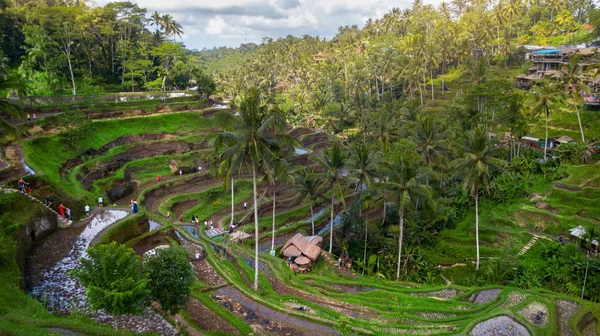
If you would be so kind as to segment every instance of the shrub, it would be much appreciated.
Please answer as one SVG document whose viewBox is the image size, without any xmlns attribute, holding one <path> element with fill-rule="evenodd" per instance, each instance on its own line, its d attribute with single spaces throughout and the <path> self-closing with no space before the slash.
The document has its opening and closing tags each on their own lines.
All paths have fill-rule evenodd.
<svg viewBox="0 0 600 336">
<path fill-rule="evenodd" d="M 146 305 L 150 292 L 147 288 L 147 275 L 133 250 L 114 242 L 108 245 L 101 245 L 87 250 L 88 256 L 81 259 L 82 268 L 73 270 L 69 273 L 78 279 L 86 289 L 86 295 L 93 309 L 104 309 L 110 314 L 141 313 Z"/>
<path fill-rule="evenodd" d="M 491 198 L 499 202 L 503 202 L 507 200 L 516 200 L 528 196 L 531 192 L 533 185 L 533 181 L 530 174 L 526 173 L 523 175 L 512 172 L 502 174 L 498 175 L 493 179 L 491 187 L 488 193 Z"/>
<path fill-rule="evenodd" d="M 159 302 L 163 311 L 173 314 L 183 307 L 186 303 L 191 292 L 190 287 L 193 285 L 195 277 L 188 261 L 186 252 L 180 248 L 172 248 L 160 249 L 156 250 L 156 254 L 145 259 L 144 265 L 149 275 L 148 282 L 148 287 L 151 291 L 150 298 Z"/>
</svg>

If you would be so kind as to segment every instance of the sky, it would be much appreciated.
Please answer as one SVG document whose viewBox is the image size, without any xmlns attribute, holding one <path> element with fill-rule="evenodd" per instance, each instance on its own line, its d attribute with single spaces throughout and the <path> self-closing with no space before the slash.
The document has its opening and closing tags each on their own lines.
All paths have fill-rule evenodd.
<svg viewBox="0 0 600 336">
<path fill-rule="evenodd" d="M 362 27 L 368 18 L 380 17 L 394 7 L 410 8 L 413 0 L 131 0 L 147 10 L 149 15 L 155 11 L 164 14 L 169 13 L 183 26 L 184 34 L 181 39 L 189 49 L 213 48 L 221 46 L 236 47 L 245 42 L 261 43 L 263 37 L 279 38 L 289 35 L 299 36 L 308 35 L 330 38 L 336 34 L 338 27 L 355 24 Z M 428 0 L 423 2 L 436 5 L 442 0 Z M 97 0 L 98 5 L 107 4 L 108 0 Z"/>
</svg>

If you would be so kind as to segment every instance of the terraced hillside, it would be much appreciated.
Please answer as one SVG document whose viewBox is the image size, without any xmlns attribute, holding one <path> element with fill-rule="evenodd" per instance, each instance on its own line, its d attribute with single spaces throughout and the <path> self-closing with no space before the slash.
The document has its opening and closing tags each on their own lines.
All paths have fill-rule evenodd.
<svg viewBox="0 0 600 336">
<path fill-rule="evenodd" d="M 600 305 L 584 300 L 539 289 L 523 289 L 504 285 L 482 286 L 464 283 L 474 251 L 473 220 L 468 214 L 455 229 L 443 231 L 437 245 L 425 253 L 429 264 L 443 264 L 444 270 L 430 273 L 426 284 L 393 281 L 361 275 L 360 269 L 337 269 L 337 256 L 324 253 L 309 274 L 294 274 L 281 257 L 271 256 L 272 194 L 276 192 L 275 246 L 278 250 L 296 232 L 311 234 L 310 205 L 296 200 L 296 194 L 287 186 L 259 182 L 259 188 L 265 195 L 258 205 L 260 236 L 259 291 L 251 290 L 254 271 L 253 237 L 241 243 L 222 238 L 209 238 L 202 223 L 211 220 L 215 227 L 227 228 L 231 220 L 230 193 L 222 178 L 214 175 L 211 141 L 219 128 L 212 117 L 215 110 L 204 110 L 94 121 L 88 135 L 76 145 L 68 143 L 57 134 L 26 140 L 23 145 L 25 161 L 37 174 L 26 179 L 34 186 L 33 196 L 43 200 L 47 192 L 54 192 L 58 201 L 95 205 L 99 195 L 116 207 L 95 208 L 93 217 L 75 222 L 72 227 L 54 231 L 27 251 L 29 261 L 25 273 L 28 290 L 40 303 L 17 291 L 19 272 L 15 265 L 1 268 L 7 279 L 1 290 L 0 329 L 2 333 L 107 335 L 117 332 L 112 327 L 166 334 L 203 335 L 324 335 L 347 334 L 399 335 L 462 334 L 485 335 L 593 335 L 599 332 Z M 77 259 L 87 246 L 114 241 L 131 246 L 139 256 L 160 245 L 181 245 L 191 254 L 204 250 L 204 257 L 191 259 L 197 279 L 191 298 L 185 310 L 174 316 L 161 316 L 150 309 L 140 316 L 114 316 L 88 312 L 81 287 L 63 271 L 69 267 L 77 267 Z M 559 233 L 566 232 L 576 221 L 598 226 L 600 219 L 597 207 L 600 173 L 598 165 L 569 168 L 569 177 L 554 184 L 536 180 L 532 200 L 500 204 L 483 201 L 481 223 L 482 255 L 490 258 L 519 253 L 536 237 L 521 259 L 540 252 Z M 319 155 L 333 140 L 325 133 L 296 127 L 289 132 L 299 141 L 290 161 L 305 166 L 313 164 L 312 153 Z M 239 230 L 251 233 L 250 217 L 244 215 L 243 202 L 251 203 L 252 187 L 250 180 L 240 178 L 234 181 L 234 223 L 241 223 Z M 322 201 L 314 209 L 316 233 L 328 236 L 330 204 Z M 141 205 L 141 212 L 134 215 L 125 207 L 133 198 Z M 366 212 L 369 222 L 380 222 L 381 211 Z M 343 210 L 344 204 L 340 200 L 333 206 L 336 217 Z M 59 317 L 49 314 L 45 308 L 75 317 Z M 191 224 L 191 215 L 199 216 L 200 225 Z M 355 195 L 349 194 L 345 203 L 350 203 Z"/>
</svg>

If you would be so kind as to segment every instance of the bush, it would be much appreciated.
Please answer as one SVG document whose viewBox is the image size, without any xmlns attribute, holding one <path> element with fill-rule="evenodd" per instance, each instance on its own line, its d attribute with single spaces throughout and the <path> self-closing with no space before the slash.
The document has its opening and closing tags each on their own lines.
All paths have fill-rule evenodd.
<svg viewBox="0 0 600 336">
<path fill-rule="evenodd" d="M 493 180 L 490 188 L 488 192 L 489 197 L 499 202 L 503 202 L 509 200 L 516 200 L 528 196 L 531 192 L 533 185 L 533 181 L 530 174 L 526 173 L 523 175 L 512 172 L 497 175 Z"/>
<path fill-rule="evenodd" d="M 157 249 L 156 254 L 145 259 L 144 265 L 149 275 L 148 282 L 148 287 L 151 292 L 150 296 L 154 300 L 160 303 L 162 310 L 170 314 L 174 314 L 185 305 L 191 292 L 190 287 L 194 284 L 195 277 L 188 261 L 186 252 L 180 248 L 171 248 Z"/>
<path fill-rule="evenodd" d="M 82 268 L 79 270 L 75 269 L 70 272 L 72 276 L 76 277 L 86 289 L 86 295 L 93 309 L 104 309 L 110 314 L 140 313 L 145 308 L 150 291 L 146 288 L 148 280 L 143 267 L 132 249 L 114 242 L 108 245 L 101 245 L 87 250 L 88 256 L 81 259 Z"/>
</svg>

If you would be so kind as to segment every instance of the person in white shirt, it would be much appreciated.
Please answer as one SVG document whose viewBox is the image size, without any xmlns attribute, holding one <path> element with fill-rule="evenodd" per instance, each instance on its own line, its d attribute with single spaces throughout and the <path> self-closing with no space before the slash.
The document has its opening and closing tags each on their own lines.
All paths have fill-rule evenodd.
<svg viewBox="0 0 600 336">
<path fill-rule="evenodd" d="M 85 210 L 86 216 L 89 216 L 90 209 L 89 205 L 86 204 L 85 206 Z"/>
<path fill-rule="evenodd" d="M 98 203 L 101 208 L 103 208 L 103 199 L 101 195 L 98 199 Z"/>
</svg>

